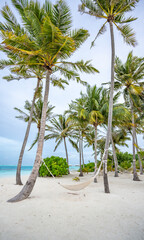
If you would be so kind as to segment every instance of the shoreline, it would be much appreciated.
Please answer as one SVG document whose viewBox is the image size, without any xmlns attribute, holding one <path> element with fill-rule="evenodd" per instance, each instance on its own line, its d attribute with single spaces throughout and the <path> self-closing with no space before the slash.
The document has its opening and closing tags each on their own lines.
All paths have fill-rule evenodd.
<svg viewBox="0 0 144 240">
<path fill-rule="evenodd" d="M 64 184 L 78 184 L 72 180 L 73 177 L 78 176 L 78 172 L 73 172 L 69 175 L 55 179 L 51 178 L 44 178 L 38 177 L 34 188 L 29 198 L 23 201 L 15 203 L 8 203 L 7 200 L 16 195 L 21 190 L 22 186 L 15 185 L 15 177 L 0 178 L 0 223 L 0 240 L 15 240 L 19 239 L 24 240 L 26 239 L 31 240 L 58 240 L 81 240 L 79 239 L 87 240 L 91 239 L 106 240 L 144 240 L 144 210 L 143 206 L 144 200 L 144 176 L 139 175 L 142 181 L 138 182 L 134 182 L 132 179 L 132 174 L 123 173 L 117 178 L 113 177 L 114 174 L 109 173 L 110 194 L 105 194 L 103 188 L 103 178 L 101 174 L 98 178 L 98 183 L 92 183 L 86 188 L 80 191 L 74 192 L 66 190 L 58 184 L 59 181 Z M 85 174 L 84 177 L 80 178 L 80 183 L 87 181 L 93 174 Z M 23 183 L 27 180 L 27 176 L 22 176 Z"/>
</svg>

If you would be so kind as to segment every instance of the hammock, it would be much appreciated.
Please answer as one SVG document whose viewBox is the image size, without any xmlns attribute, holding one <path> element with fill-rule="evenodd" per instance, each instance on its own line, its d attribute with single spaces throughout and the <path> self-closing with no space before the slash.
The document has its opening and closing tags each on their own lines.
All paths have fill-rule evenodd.
<svg viewBox="0 0 144 240">
<path fill-rule="evenodd" d="M 62 184 L 59 182 L 58 184 L 64 188 L 68 190 L 74 191 L 78 191 L 83 189 L 87 187 L 91 182 L 93 182 L 95 177 L 99 174 L 103 161 L 104 160 L 102 160 L 98 169 L 94 176 L 92 177 L 87 181 L 86 182 L 73 185 L 66 185 Z M 45 163 L 43 159 L 42 160 L 42 161 L 47 169 L 50 173 L 54 179 L 55 179 L 54 175 L 53 175 Z"/>
<path fill-rule="evenodd" d="M 60 183 L 60 185 L 68 190 L 74 191 L 78 191 L 83 189 L 87 187 L 89 184 L 93 182 L 95 177 L 99 174 L 102 164 L 103 161 L 101 161 L 100 165 L 95 175 L 92 177 L 87 181 L 86 182 L 73 185 L 64 185 Z"/>
</svg>

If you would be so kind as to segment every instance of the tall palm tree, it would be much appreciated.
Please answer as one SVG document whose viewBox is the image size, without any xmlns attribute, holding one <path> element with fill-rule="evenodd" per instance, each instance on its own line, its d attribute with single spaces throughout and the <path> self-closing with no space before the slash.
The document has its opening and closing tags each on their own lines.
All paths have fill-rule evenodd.
<svg viewBox="0 0 144 240">
<path fill-rule="evenodd" d="M 112 53 L 111 60 L 111 84 L 110 93 L 109 106 L 108 125 L 106 141 L 105 145 L 104 158 L 103 156 L 104 162 L 104 185 L 105 193 L 109 193 L 110 192 L 109 187 L 107 173 L 107 160 L 109 144 L 111 136 L 112 118 L 113 101 L 114 81 L 114 69 L 115 51 L 114 36 L 113 25 L 117 26 L 116 27 L 120 32 L 123 37 L 125 42 L 135 47 L 136 43 L 133 31 L 132 33 L 132 30 L 127 23 L 131 22 L 135 20 L 135 18 L 131 17 L 125 18 L 125 14 L 133 9 L 138 1 L 139 0 L 121 0 L 117 1 L 91 0 L 81 0 L 81 5 L 78 9 L 83 13 L 85 13 L 100 19 L 104 19 L 105 21 L 92 43 L 92 47 L 93 46 L 96 39 L 99 35 L 103 34 L 106 30 L 106 24 L 108 23 L 110 28 L 111 42 L 111 49 Z"/>
<path fill-rule="evenodd" d="M 132 119 L 131 117 L 132 127 L 132 136 L 133 156 L 133 180 L 135 181 L 139 181 L 139 179 L 136 171 L 135 156 L 135 143 L 136 145 L 135 138 L 135 130 L 136 132 L 135 125 L 135 113 L 134 108 L 137 107 L 138 98 L 143 94 L 143 86 L 144 82 L 142 82 L 144 75 L 144 58 L 134 57 L 131 51 L 128 55 L 126 62 L 123 64 L 121 60 L 117 57 L 116 59 L 115 66 L 116 79 L 115 84 L 115 89 L 118 90 L 122 89 L 123 95 L 126 103 L 129 108 L 130 106 L 131 113 Z"/>
<path fill-rule="evenodd" d="M 108 93 L 106 89 L 103 89 L 103 87 L 97 88 L 96 85 L 92 87 L 89 85 L 88 85 L 86 94 L 82 94 L 81 92 L 81 96 L 85 99 L 84 103 L 84 109 L 87 113 L 89 121 L 90 124 L 93 125 L 95 134 L 94 148 L 95 156 L 95 173 L 97 170 L 97 135 L 98 127 L 102 125 L 103 123 L 107 121 L 107 119 L 105 119 L 106 112 L 108 109 Z M 98 179 L 94 178 L 94 182 L 97 182 L 97 180 Z"/>
<path fill-rule="evenodd" d="M 72 139 L 73 131 L 72 127 L 74 126 L 72 124 L 69 120 L 68 122 L 68 117 L 67 117 L 64 115 L 58 115 L 58 119 L 54 118 L 50 120 L 50 122 L 52 126 L 48 127 L 46 127 L 46 131 L 50 132 L 50 133 L 45 135 L 45 140 L 51 139 L 55 139 L 56 145 L 54 149 L 54 152 L 57 148 L 62 142 L 63 140 L 65 149 L 67 163 L 69 167 L 69 161 L 67 148 L 66 139 L 67 138 L 72 145 L 73 146 L 74 146 L 78 151 L 77 146 L 73 140 Z"/>
<path fill-rule="evenodd" d="M 45 70 L 46 75 L 46 79 L 43 108 L 42 112 L 41 125 L 39 136 L 37 149 L 36 156 L 33 168 L 28 180 L 21 191 L 13 198 L 8 201 L 13 202 L 20 201 L 27 198 L 31 193 L 37 178 L 42 156 L 43 144 L 44 140 L 46 116 L 48 96 L 49 92 L 50 80 L 51 75 L 57 70 L 59 70 L 61 75 L 68 80 L 73 79 L 78 82 L 82 82 L 77 71 L 79 70 L 88 73 L 92 73 L 99 72 L 89 63 L 91 62 L 78 61 L 75 63 L 66 61 L 81 45 L 87 38 L 89 34 L 87 30 L 82 29 L 70 31 L 71 25 L 71 17 L 69 9 L 64 1 L 58 1 L 56 5 L 53 5 L 47 0 L 41 8 L 40 3 L 36 2 L 24 0 L 12 0 L 12 2 L 15 7 L 19 12 L 26 30 L 25 34 L 22 32 L 18 33 L 11 31 L 1 31 L 1 36 L 3 39 L 3 48 L 7 49 L 11 52 L 16 53 L 21 59 L 21 65 L 33 66 L 38 65 L 42 66 Z"/>
</svg>

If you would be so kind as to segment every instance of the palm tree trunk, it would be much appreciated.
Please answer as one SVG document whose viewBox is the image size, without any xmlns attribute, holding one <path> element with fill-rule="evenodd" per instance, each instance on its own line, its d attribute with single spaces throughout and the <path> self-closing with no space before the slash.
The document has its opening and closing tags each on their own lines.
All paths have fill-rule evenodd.
<svg viewBox="0 0 144 240">
<path fill-rule="evenodd" d="M 115 168 L 115 173 L 114 177 L 118 177 L 118 163 L 116 154 L 115 147 L 112 136 L 111 135 L 112 148 L 114 160 Z"/>
<path fill-rule="evenodd" d="M 22 161 L 24 153 L 28 138 L 30 130 L 32 120 L 34 107 L 36 96 L 37 91 L 39 87 L 39 84 L 41 79 L 38 78 L 37 83 L 37 84 L 33 98 L 31 108 L 29 120 L 28 122 L 26 131 L 22 146 L 20 153 L 20 154 L 17 166 L 16 179 L 16 185 L 22 185 L 21 176 L 21 169 Z"/>
<path fill-rule="evenodd" d="M 41 126 L 40 131 L 37 148 L 36 156 L 33 168 L 28 180 L 22 189 L 19 194 L 18 194 L 13 198 L 7 201 L 10 202 L 15 202 L 23 200 L 27 198 L 31 193 L 35 184 L 38 174 L 39 169 L 41 162 L 42 153 L 43 149 L 44 138 L 45 130 L 46 116 L 48 97 L 49 91 L 50 79 L 51 71 L 47 71 L 46 78 L 46 83 L 45 90 L 43 107 L 42 111 Z"/>
<path fill-rule="evenodd" d="M 68 166 L 68 173 L 70 173 L 69 168 L 69 162 L 67 149 L 65 136 L 64 138 L 64 143 L 66 155 L 66 159 Z"/>
<path fill-rule="evenodd" d="M 131 107 L 132 121 L 132 140 L 133 154 L 133 180 L 136 181 L 140 181 L 140 180 L 137 173 L 136 169 L 136 165 L 135 152 L 135 125 L 134 118 L 133 103 L 131 98 L 130 101 Z"/>
<path fill-rule="evenodd" d="M 109 107 L 108 122 L 108 126 L 106 140 L 104 154 L 103 160 L 104 162 L 103 170 L 104 188 L 105 193 L 110 193 L 108 180 L 107 171 L 107 164 L 108 152 L 110 139 L 111 135 L 112 121 L 113 103 L 113 99 L 114 85 L 114 70 L 115 52 L 114 37 L 113 28 L 113 24 L 111 20 L 109 23 L 110 27 L 111 41 L 111 49 L 112 53 L 111 58 L 111 81 L 110 92 Z"/>
<path fill-rule="evenodd" d="M 82 139 L 81 143 L 82 155 L 82 159 L 83 169 L 84 167 L 84 159 L 83 146 L 83 136 Z"/>
<path fill-rule="evenodd" d="M 138 144 L 136 130 L 135 133 L 135 140 L 137 153 L 139 162 L 140 170 L 140 174 L 143 175 L 143 169 L 142 162 L 140 156 L 138 152 Z"/>
<path fill-rule="evenodd" d="M 95 174 L 97 170 L 97 125 L 95 128 L 95 136 L 94 143 L 95 157 Z M 97 183 L 97 179 L 95 176 L 94 181 L 96 183 Z"/>
<path fill-rule="evenodd" d="M 79 131 L 79 154 L 80 168 L 80 172 L 79 176 L 83 176 L 82 167 L 82 163 L 81 165 L 82 161 L 82 153 L 81 140 L 81 135 Z"/>
</svg>

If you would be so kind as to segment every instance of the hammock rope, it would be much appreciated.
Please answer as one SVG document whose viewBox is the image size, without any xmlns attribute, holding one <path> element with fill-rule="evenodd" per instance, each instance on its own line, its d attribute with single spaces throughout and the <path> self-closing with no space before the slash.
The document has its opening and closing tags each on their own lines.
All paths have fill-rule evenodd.
<svg viewBox="0 0 144 240">
<path fill-rule="evenodd" d="M 77 191 L 81 190 L 85 188 L 91 183 L 95 180 L 93 179 L 96 178 L 96 175 L 97 177 L 101 169 L 102 163 L 103 163 L 106 161 L 102 158 L 100 165 L 96 173 L 95 173 L 93 177 L 92 177 L 87 181 L 82 183 L 69 185 L 61 184 L 63 183 L 58 182 L 59 185 L 68 190 L 73 191 Z M 44 163 L 45 166 L 53 178 L 56 179 L 55 177 L 49 169 L 42 158 L 41 156 L 41 162 Z M 104 152 L 105 154 L 105 151 L 109 150 L 107 149 L 106 148 Z M 104 153 L 103 156 L 104 157 Z"/>
</svg>

